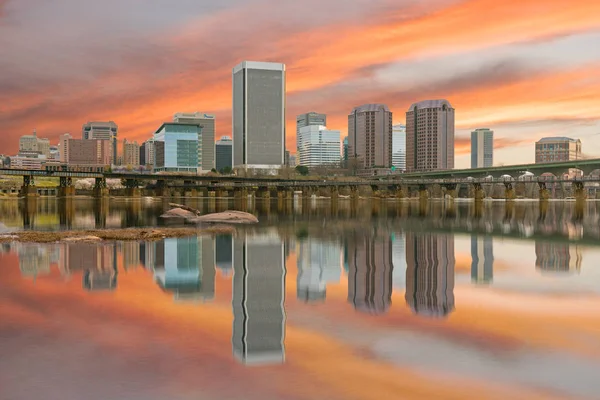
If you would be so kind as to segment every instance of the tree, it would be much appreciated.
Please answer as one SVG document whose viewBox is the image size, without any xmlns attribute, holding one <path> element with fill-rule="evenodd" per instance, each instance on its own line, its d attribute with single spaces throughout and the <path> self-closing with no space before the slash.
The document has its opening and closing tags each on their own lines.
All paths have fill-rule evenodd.
<svg viewBox="0 0 600 400">
<path fill-rule="evenodd" d="M 296 166 L 295 171 L 296 169 L 296 172 L 303 176 L 307 176 L 309 173 L 308 167 L 304 166 Z"/>
<path fill-rule="evenodd" d="M 214 168 L 212 168 L 210 172 L 217 173 L 217 170 Z"/>
<path fill-rule="evenodd" d="M 226 175 L 230 175 L 233 171 L 231 167 L 230 166 L 226 166 L 220 170 L 220 173 Z"/>
</svg>

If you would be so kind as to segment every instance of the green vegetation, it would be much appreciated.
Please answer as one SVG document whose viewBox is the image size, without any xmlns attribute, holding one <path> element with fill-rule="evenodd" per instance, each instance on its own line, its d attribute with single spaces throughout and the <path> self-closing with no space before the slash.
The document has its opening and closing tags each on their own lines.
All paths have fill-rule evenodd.
<svg viewBox="0 0 600 400">
<path fill-rule="evenodd" d="M 296 172 L 303 176 L 308 176 L 309 172 L 309 171 L 308 167 L 304 166 L 296 166 L 295 169 Z"/>
</svg>

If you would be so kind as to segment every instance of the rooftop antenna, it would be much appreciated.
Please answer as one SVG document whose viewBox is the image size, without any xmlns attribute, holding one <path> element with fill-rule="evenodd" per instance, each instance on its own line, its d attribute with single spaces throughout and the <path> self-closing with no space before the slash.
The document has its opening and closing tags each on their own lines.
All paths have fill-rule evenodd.
<svg viewBox="0 0 600 400">
<path fill-rule="evenodd" d="M 36 137 L 37 135 L 36 129 L 34 127 L 33 132 L 33 136 Z"/>
</svg>

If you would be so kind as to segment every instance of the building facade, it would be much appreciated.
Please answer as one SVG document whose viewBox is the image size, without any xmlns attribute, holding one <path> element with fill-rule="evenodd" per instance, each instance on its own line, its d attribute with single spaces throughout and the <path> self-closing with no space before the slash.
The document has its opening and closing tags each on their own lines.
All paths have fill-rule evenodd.
<svg viewBox="0 0 600 400">
<path fill-rule="evenodd" d="M 307 112 L 309 113 L 302 114 L 297 116 L 296 130 L 297 152 L 299 151 L 300 145 L 299 137 L 300 135 L 300 129 L 304 127 L 313 125 L 322 126 L 327 126 L 326 119 L 326 115 L 324 114 L 313 112 Z"/>
<path fill-rule="evenodd" d="M 49 139 L 45 138 L 39 138 L 35 129 L 31 135 L 24 135 L 20 137 L 19 144 L 19 153 L 23 154 L 32 153 L 36 153 L 44 156 L 48 158 L 50 157 L 50 143 Z"/>
<path fill-rule="evenodd" d="M 336 242 L 329 242 L 310 238 L 302 240 L 298 243 L 297 260 L 298 267 L 297 284 L 297 298 L 302 301 L 308 302 L 325 300 L 326 296 L 326 285 L 329 283 L 339 283 L 341 278 L 341 246 Z"/>
<path fill-rule="evenodd" d="M 136 168 L 140 166 L 140 147 L 136 141 L 130 142 L 126 139 L 124 139 L 123 144 L 123 165 L 130 166 Z"/>
<path fill-rule="evenodd" d="M 537 163 L 560 162 L 577 160 L 582 158 L 581 145 L 581 141 L 578 139 L 574 139 L 566 137 L 545 137 L 536 142 L 535 147 L 535 162 Z"/>
<path fill-rule="evenodd" d="M 67 163 L 69 158 L 69 151 L 68 143 L 71 138 L 72 140 L 72 136 L 68 133 L 65 133 L 59 137 L 59 148 L 60 162 L 63 163 Z"/>
<path fill-rule="evenodd" d="M 66 152 L 67 156 L 65 162 L 71 165 L 81 165 L 104 166 L 111 165 L 112 147 L 109 141 L 103 140 L 67 139 L 66 144 Z"/>
<path fill-rule="evenodd" d="M 88 122 L 82 126 L 82 139 L 87 140 L 108 140 L 111 147 L 111 164 L 116 164 L 118 157 L 118 127 L 116 123 L 112 121 L 104 122 L 97 122 Z"/>
<path fill-rule="evenodd" d="M 494 133 L 491 129 L 483 128 L 481 129 L 477 129 L 471 132 L 471 168 L 487 168 L 493 166 L 493 139 Z"/>
<path fill-rule="evenodd" d="M 284 64 L 277 63 L 255 62 L 245 61 L 233 68 L 233 155 L 234 167 L 264 169 L 279 169 L 284 163 L 285 139 L 285 106 L 286 98 L 285 93 L 286 77 Z"/>
<path fill-rule="evenodd" d="M 411 105 L 406 114 L 406 151 L 407 155 L 406 166 L 407 172 L 420 171 L 445 170 L 454 168 L 455 110 L 447 100 L 427 100 Z"/>
<path fill-rule="evenodd" d="M 340 160 L 340 131 L 328 130 L 325 126 L 313 125 L 310 125 L 300 128 L 299 139 L 299 147 L 298 151 L 299 165 L 308 167 L 327 166 L 338 165 Z"/>
<path fill-rule="evenodd" d="M 215 156 L 215 143 L 216 121 L 215 115 L 198 112 L 192 113 L 176 113 L 174 116 L 173 121 L 177 123 L 197 125 L 201 127 L 200 131 L 201 135 L 198 137 L 199 145 L 198 149 L 199 153 L 198 159 L 199 163 L 198 167 L 200 172 L 207 172 L 215 168 L 216 163 Z"/>
<path fill-rule="evenodd" d="M 380 104 L 367 104 L 355 108 L 348 117 L 349 159 L 355 160 L 358 165 L 365 169 L 381 168 L 390 167 L 392 163 L 392 113 L 386 105 Z"/>
<path fill-rule="evenodd" d="M 406 125 L 393 125 L 392 148 L 392 165 L 397 169 L 401 171 L 406 171 Z"/>
<path fill-rule="evenodd" d="M 183 172 L 198 173 L 198 158 L 200 154 L 198 150 L 199 142 L 198 138 L 200 134 L 201 129 L 199 125 L 195 125 L 179 123 L 165 123 L 154 133 L 154 172 Z"/>
<path fill-rule="evenodd" d="M 144 151 L 145 157 L 144 155 L 145 164 L 143 165 L 148 165 L 152 166 L 154 165 L 155 157 L 155 145 L 154 140 L 153 138 L 144 142 Z"/>
<path fill-rule="evenodd" d="M 232 150 L 233 152 L 233 143 L 232 139 L 228 136 L 224 136 L 218 141 L 217 141 L 215 146 L 216 152 L 216 168 L 218 172 L 222 171 L 225 167 L 233 168 Z"/>
</svg>

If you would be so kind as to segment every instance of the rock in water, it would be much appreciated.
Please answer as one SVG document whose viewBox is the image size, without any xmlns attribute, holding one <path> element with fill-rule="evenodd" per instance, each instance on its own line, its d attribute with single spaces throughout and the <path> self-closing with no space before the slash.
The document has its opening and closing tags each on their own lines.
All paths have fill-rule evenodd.
<svg viewBox="0 0 600 400">
<path fill-rule="evenodd" d="M 259 222 L 257 218 L 253 215 L 249 213 L 238 211 L 226 211 L 224 212 L 214 213 L 192 218 L 188 219 L 188 222 L 193 223 L 217 223 L 240 224 L 253 224 Z"/>
<path fill-rule="evenodd" d="M 196 217 L 196 214 L 190 211 L 185 210 L 181 208 L 174 208 L 169 210 L 160 216 L 162 218 L 191 218 Z"/>
</svg>

